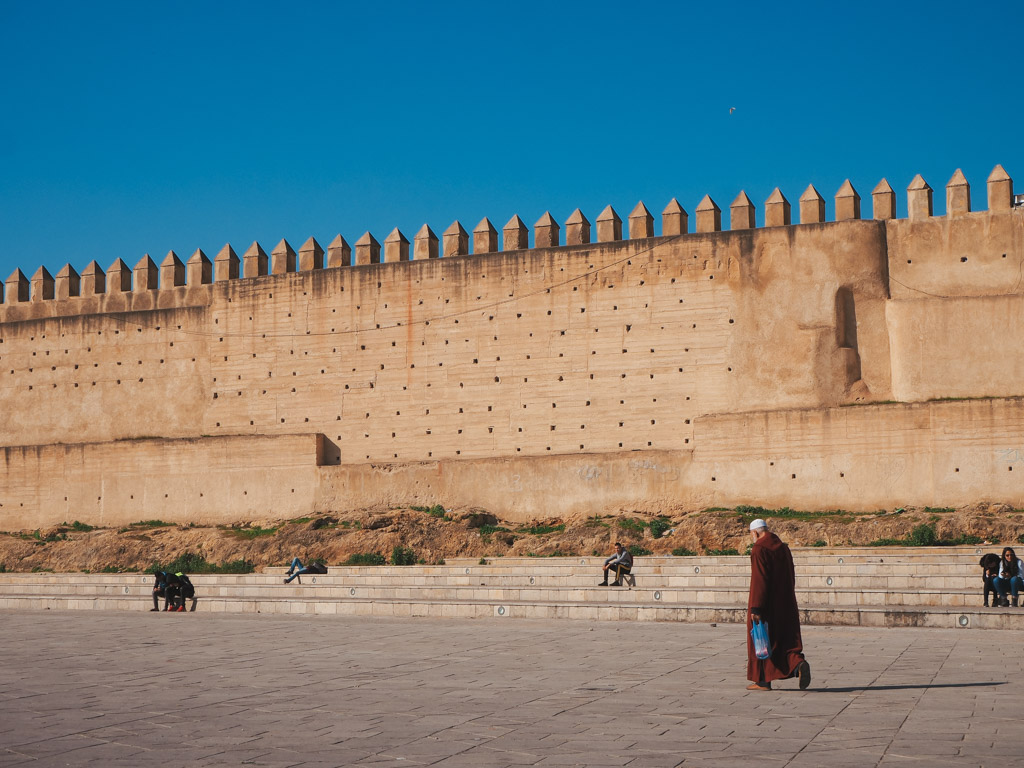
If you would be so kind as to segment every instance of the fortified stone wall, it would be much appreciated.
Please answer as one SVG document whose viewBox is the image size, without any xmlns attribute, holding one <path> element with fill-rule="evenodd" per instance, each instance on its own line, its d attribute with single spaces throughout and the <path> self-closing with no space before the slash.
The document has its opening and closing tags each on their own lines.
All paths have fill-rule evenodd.
<svg viewBox="0 0 1024 768">
<path fill-rule="evenodd" d="M 845 404 L 1022 395 L 1024 213 L 1012 207 L 1012 183 L 999 166 L 988 182 L 989 211 L 970 212 L 970 190 L 959 171 L 947 187 L 947 216 L 932 217 L 931 191 L 918 176 L 908 191 L 909 220 L 894 219 L 895 195 L 884 181 L 873 193 L 874 220 L 860 220 L 860 198 L 847 182 L 835 197 L 836 221 L 825 222 L 825 202 L 811 186 L 799 200 L 800 225 L 791 225 L 790 204 L 777 189 L 765 204 L 764 228 L 743 192 L 730 207 L 731 231 L 721 232 L 721 211 L 708 197 L 697 208 L 693 235 L 685 212 L 674 200 L 663 212 L 661 237 L 643 203 L 630 214 L 627 232 L 610 206 L 597 218 L 597 242 L 580 210 L 568 218 L 563 246 L 559 226 L 547 214 L 535 225 L 533 250 L 518 216 L 499 235 L 485 218 L 471 236 L 456 222 L 438 239 L 426 225 L 411 243 L 396 229 L 381 246 L 367 232 L 352 251 L 339 235 L 325 253 L 312 238 L 297 253 L 283 240 L 269 256 L 255 243 L 240 260 L 228 245 L 212 262 L 199 250 L 184 265 L 172 251 L 158 268 L 147 255 L 132 271 L 118 259 L 105 273 L 93 262 L 80 276 L 69 264 L 54 278 L 42 267 L 29 280 L 18 270 L 6 282 L 0 316 L 0 445 L 8 446 L 0 479 L 0 526 L 14 528 L 88 517 L 113 525 L 152 516 L 220 522 L 318 509 L 420 502 L 479 505 L 518 518 L 582 511 L 651 510 L 744 502 L 874 509 L 887 503 L 960 503 L 990 496 L 1012 500 L 1024 495 L 998 471 L 997 452 L 1024 449 L 1018 399 L 992 405 L 1006 419 L 979 419 L 976 411 L 896 404 L 836 410 Z M 956 482 L 936 481 L 934 467 L 948 461 L 965 466 Z M 878 463 L 904 468 L 893 484 L 877 483 Z"/>
</svg>

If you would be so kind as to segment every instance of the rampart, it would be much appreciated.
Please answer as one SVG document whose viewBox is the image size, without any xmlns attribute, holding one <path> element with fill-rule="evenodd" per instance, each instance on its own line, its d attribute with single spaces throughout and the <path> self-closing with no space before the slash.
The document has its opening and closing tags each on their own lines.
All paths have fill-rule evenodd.
<svg viewBox="0 0 1024 768">
<path fill-rule="evenodd" d="M 183 263 L 172 251 L 158 266 L 146 255 L 132 270 L 119 258 L 105 272 L 95 261 L 82 270 L 15 272 L 5 281 L 0 308 L 0 443 L 0 528 L 35 527 L 72 519 L 118 525 L 144 518 L 225 522 L 360 506 L 442 502 L 481 506 L 517 520 L 577 512 L 652 511 L 747 503 L 858 510 L 913 503 L 943 506 L 990 499 L 1024 502 L 1024 276 L 1024 208 L 1015 207 L 1011 179 L 998 165 L 987 181 L 988 210 L 972 212 L 970 188 L 959 170 L 949 182 L 945 216 L 933 216 L 931 188 L 918 176 L 907 189 L 908 219 L 895 219 L 895 193 L 884 180 L 872 191 L 872 219 L 862 219 L 860 196 L 847 181 L 835 196 L 832 222 L 820 193 L 810 186 L 798 200 L 799 225 L 778 188 L 765 203 L 760 227 L 754 205 L 742 191 L 730 207 L 730 230 L 722 231 L 721 209 L 706 196 L 690 215 L 674 200 L 663 210 L 658 237 L 653 216 L 640 202 L 624 223 L 609 205 L 592 224 L 576 209 L 562 228 L 546 213 L 530 231 L 517 215 L 500 232 L 485 218 L 470 234 L 456 221 L 438 238 L 426 224 L 410 242 L 397 228 L 380 244 L 367 232 L 351 247 L 340 235 L 325 250 L 311 237 L 297 252 L 284 240 L 268 255 L 256 242 L 240 257 L 227 245 L 212 261 L 200 250 Z"/>
</svg>

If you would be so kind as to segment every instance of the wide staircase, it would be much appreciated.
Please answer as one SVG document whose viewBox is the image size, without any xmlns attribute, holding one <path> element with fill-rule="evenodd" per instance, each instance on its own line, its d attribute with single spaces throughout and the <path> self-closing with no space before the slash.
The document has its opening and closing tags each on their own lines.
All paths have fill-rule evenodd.
<svg viewBox="0 0 1024 768">
<path fill-rule="evenodd" d="M 284 568 L 271 568 L 253 575 L 192 575 L 197 599 L 187 607 L 202 612 L 229 612 L 481 618 L 551 618 L 623 621 L 744 622 L 749 579 L 749 557 L 744 556 L 644 557 L 635 559 L 636 587 L 600 587 L 602 557 L 538 558 L 452 559 L 442 566 L 332 566 L 327 575 L 306 575 L 286 586 L 283 582 Z M 973 547 L 794 549 L 797 593 L 803 623 L 826 625 L 1024 629 L 1024 608 L 983 607 L 979 560 L 982 553 L 1001 550 L 996 546 Z M 145 611 L 151 607 L 152 577 L 144 574 L 0 573 L 0 609 L 109 610 Z"/>
</svg>

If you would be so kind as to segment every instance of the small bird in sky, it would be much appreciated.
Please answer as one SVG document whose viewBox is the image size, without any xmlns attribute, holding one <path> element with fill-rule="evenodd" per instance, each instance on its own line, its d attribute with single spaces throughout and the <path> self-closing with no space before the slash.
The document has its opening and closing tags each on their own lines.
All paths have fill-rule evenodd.
<svg viewBox="0 0 1024 768">
<path fill-rule="evenodd" d="M 729 114 L 731 115 L 737 109 L 734 107 L 730 107 L 729 110 Z"/>
</svg>

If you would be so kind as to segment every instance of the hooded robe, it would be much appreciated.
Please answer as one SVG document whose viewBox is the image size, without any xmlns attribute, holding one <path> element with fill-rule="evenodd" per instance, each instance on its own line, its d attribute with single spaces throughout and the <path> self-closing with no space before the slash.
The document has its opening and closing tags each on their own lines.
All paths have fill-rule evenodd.
<svg viewBox="0 0 1024 768">
<path fill-rule="evenodd" d="M 799 611 L 795 594 L 795 569 L 790 549 L 774 533 L 768 532 L 755 542 L 751 551 L 751 578 L 746 626 L 748 659 L 747 678 L 753 682 L 777 680 L 792 677 L 803 658 L 799 618 Z M 757 610 L 768 625 L 771 653 L 768 659 L 760 660 L 756 657 L 750 632 L 752 625 L 750 610 Z"/>
</svg>

